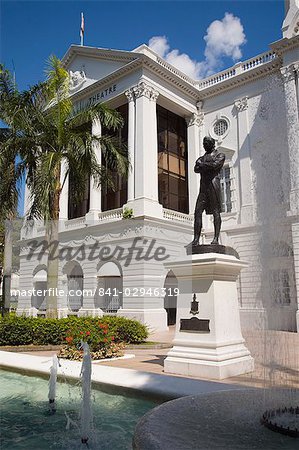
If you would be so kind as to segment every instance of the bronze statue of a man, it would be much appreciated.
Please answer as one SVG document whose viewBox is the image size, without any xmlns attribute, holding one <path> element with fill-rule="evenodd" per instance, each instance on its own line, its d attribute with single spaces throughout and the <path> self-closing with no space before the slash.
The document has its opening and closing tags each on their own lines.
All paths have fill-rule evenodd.
<svg viewBox="0 0 299 450">
<path fill-rule="evenodd" d="M 211 244 L 218 244 L 221 225 L 221 203 L 220 180 L 219 173 L 223 166 L 225 159 L 225 155 L 218 152 L 215 148 L 215 140 L 210 137 L 204 137 L 203 142 L 203 146 L 206 152 L 205 154 L 197 159 L 194 169 L 195 173 L 200 173 L 201 177 L 200 185 L 200 189 L 196 204 L 194 216 L 194 238 L 191 246 L 198 246 L 202 227 L 202 214 L 204 210 L 207 214 L 213 214 L 214 220 L 214 238 Z"/>
</svg>

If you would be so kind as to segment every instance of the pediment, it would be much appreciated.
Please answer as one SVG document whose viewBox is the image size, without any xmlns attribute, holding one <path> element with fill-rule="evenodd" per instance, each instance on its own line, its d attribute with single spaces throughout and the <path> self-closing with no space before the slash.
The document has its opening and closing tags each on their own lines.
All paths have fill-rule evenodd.
<svg viewBox="0 0 299 450">
<path fill-rule="evenodd" d="M 76 92 L 98 81 L 140 57 L 137 53 L 106 49 L 102 49 L 91 47 L 71 46 L 63 59 L 64 64 L 70 75 L 71 85 L 71 92 Z"/>
</svg>

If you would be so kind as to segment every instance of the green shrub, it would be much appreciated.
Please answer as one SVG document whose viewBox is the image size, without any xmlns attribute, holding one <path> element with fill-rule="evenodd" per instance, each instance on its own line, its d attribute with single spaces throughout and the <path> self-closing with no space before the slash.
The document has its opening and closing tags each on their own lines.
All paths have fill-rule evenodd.
<svg viewBox="0 0 299 450">
<path fill-rule="evenodd" d="M 31 344 L 40 345 L 58 345 L 65 344 L 65 340 L 68 335 L 70 330 L 85 331 L 99 327 L 99 324 L 107 324 L 109 327 L 109 334 L 113 335 L 115 342 L 136 343 L 144 342 L 148 336 L 148 331 L 146 326 L 135 320 L 114 316 L 105 316 L 101 318 L 82 317 L 80 318 L 74 316 L 62 319 L 38 318 L 27 317 L 10 314 L 0 319 L 0 346 L 11 345 L 27 345 Z"/>
<path fill-rule="evenodd" d="M 110 358 L 114 356 L 123 356 L 124 343 L 116 341 L 114 333 L 108 323 L 104 323 L 99 320 L 83 320 L 78 320 L 72 322 L 65 339 L 64 345 L 60 351 L 59 356 L 69 359 L 81 360 L 83 355 L 82 345 L 82 341 L 88 343 L 92 359 L 97 359 Z"/>
<path fill-rule="evenodd" d="M 147 339 L 148 335 L 148 331 L 147 327 L 136 320 L 129 319 L 122 317 L 105 316 L 101 320 L 103 323 L 107 323 L 112 330 L 115 334 L 117 340 L 122 341 L 128 343 L 139 343 L 143 342 Z"/>
</svg>

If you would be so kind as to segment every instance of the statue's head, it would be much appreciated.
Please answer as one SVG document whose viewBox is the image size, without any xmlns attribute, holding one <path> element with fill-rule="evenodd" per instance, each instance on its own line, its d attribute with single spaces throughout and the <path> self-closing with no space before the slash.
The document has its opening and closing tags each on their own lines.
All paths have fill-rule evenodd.
<svg viewBox="0 0 299 450">
<path fill-rule="evenodd" d="M 212 138 L 208 136 L 205 136 L 203 140 L 203 146 L 204 148 L 207 153 L 212 153 L 215 148 L 215 140 Z"/>
</svg>

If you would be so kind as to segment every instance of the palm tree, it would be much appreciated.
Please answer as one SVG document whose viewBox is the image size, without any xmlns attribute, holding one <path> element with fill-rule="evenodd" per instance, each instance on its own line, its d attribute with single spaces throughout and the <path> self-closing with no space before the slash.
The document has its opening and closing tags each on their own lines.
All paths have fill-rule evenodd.
<svg viewBox="0 0 299 450">
<path fill-rule="evenodd" d="M 0 275 L 0 287 L 2 283 L 1 313 L 2 315 L 9 309 L 10 303 L 11 280 L 13 255 L 13 221 L 16 217 L 19 189 L 18 179 L 22 177 L 22 163 L 17 168 L 14 156 L 9 151 L 5 156 L 2 150 L 3 146 L 7 139 L 11 137 L 12 129 L 6 128 L 0 128 L 0 171 L 1 175 L 0 192 L 0 228 L 1 240 L 0 244 L 1 248 Z M 16 95 L 13 79 L 9 71 L 4 69 L 0 64 L 0 116 L 3 121 L 8 122 L 8 116 L 5 111 L 9 112 L 10 108 L 12 108 L 16 101 Z"/>
<path fill-rule="evenodd" d="M 31 219 L 43 220 L 46 225 L 46 233 L 49 244 L 58 241 L 59 204 L 61 192 L 68 174 L 71 173 L 76 182 L 74 189 L 77 199 L 80 200 L 85 189 L 86 178 L 91 177 L 98 188 L 104 180 L 113 187 L 111 172 L 116 170 L 122 175 L 127 176 L 129 163 L 126 154 L 126 150 L 114 133 L 124 124 L 120 114 L 101 103 L 76 110 L 69 94 L 69 75 L 58 58 L 53 56 L 49 59 L 46 82 L 37 84 L 27 91 L 19 93 L 16 88 L 3 90 L 8 99 L 0 109 L 0 118 L 10 126 L 10 133 L 1 145 L 0 172 L 4 171 L 7 162 L 13 155 L 16 168 L 15 183 L 26 171 L 26 180 L 31 196 L 31 204 L 28 216 Z M 47 268 L 48 276 L 47 289 L 57 287 L 58 273 L 58 248 L 48 258 Z M 47 296 L 47 315 L 53 317 L 57 316 L 57 299 L 55 295 Z M 91 132 L 91 123 L 98 119 L 108 134 L 93 136 Z M 98 162 L 94 146 L 99 144 L 107 165 L 103 167 Z M 61 182 L 61 167 L 63 161 L 67 170 L 64 178 Z M 2 95 L 2 85 L 0 80 L 0 95 Z"/>
</svg>

